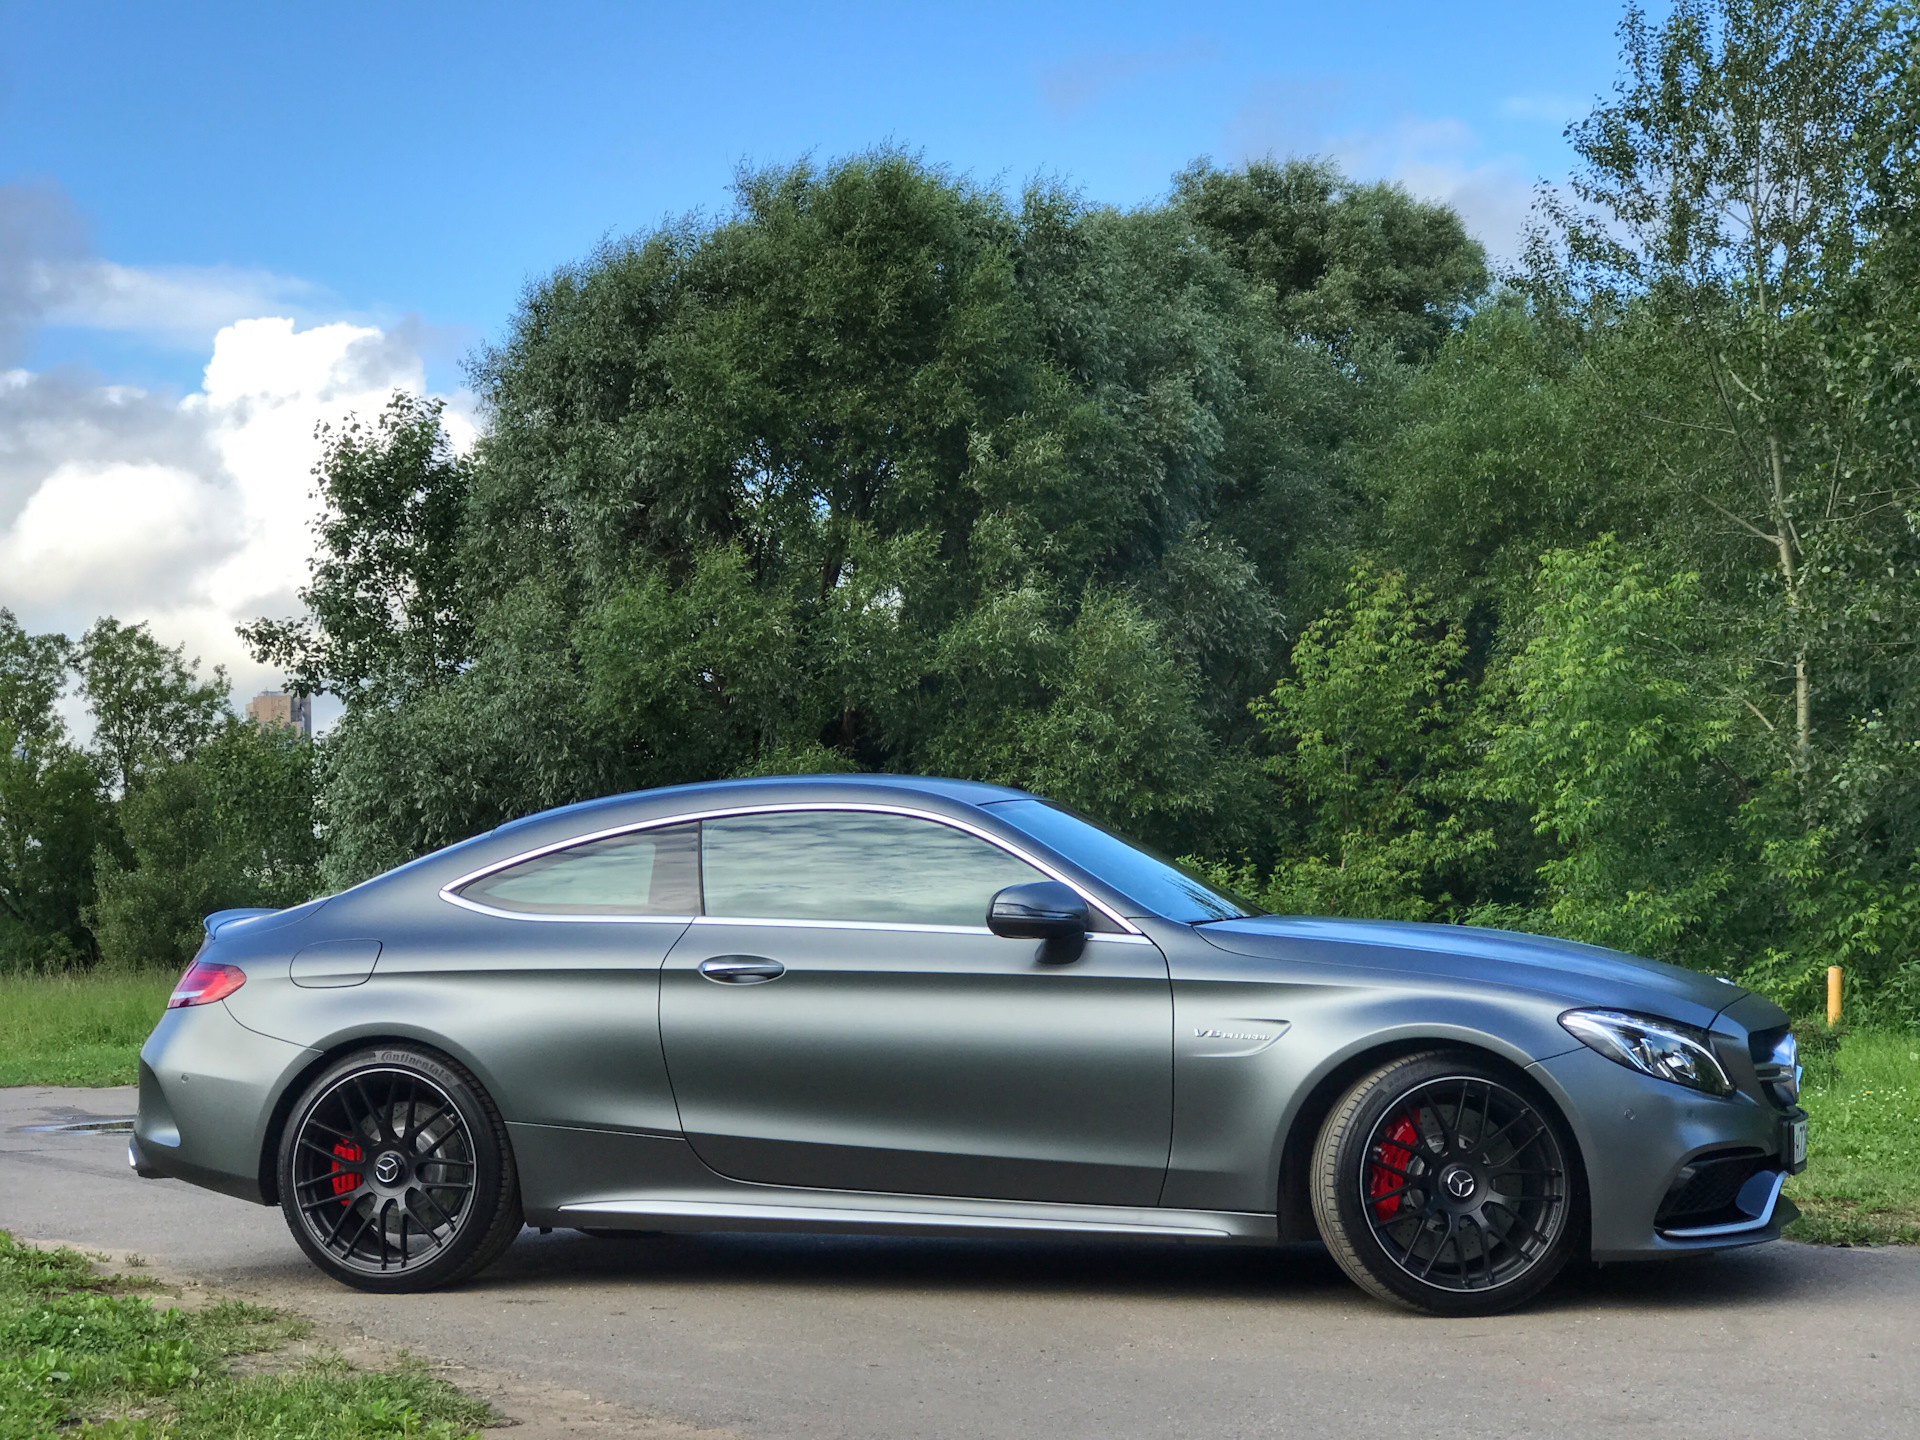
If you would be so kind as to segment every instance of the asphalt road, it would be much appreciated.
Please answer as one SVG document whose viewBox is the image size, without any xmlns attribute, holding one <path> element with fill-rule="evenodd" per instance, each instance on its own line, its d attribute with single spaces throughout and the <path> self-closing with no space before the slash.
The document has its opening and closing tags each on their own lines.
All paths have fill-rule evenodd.
<svg viewBox="0 0 1920 1440">
<path fill-rule="evenodd" d="M 1912 1437 L 1920 1433 L 1920 1250 L 1830 1250 L 1785 1243 L 1683 1264 L 1582 1269 L 1523 1314 L 1467 1323 L 1412 1317 L 1363 1298 L 1315 1247 L 1265 1251 L 1170 1243 L 975 1242 L 708 1235 L 613 1241 L 528 1231 L 499 1264 L 458 1292 L 376 1299 L 335 1286 L 305 1264 L 275 1211 L 129 1173 L 122 1136 L 42 1133 L 20 1127 L 132 1112 L 132 1090 L 0 1089 L 0 1225 L 23 1237 L 141 1252 L 169 1269 L 431 1357 L 577 1391 L 658 1423 L 627 1425 L 628 1433 L 687 1433 L 678 1427 L 749 1437 L 1059 1437 L 1369 1437 L 1681 1436 Z"/>
</svg>

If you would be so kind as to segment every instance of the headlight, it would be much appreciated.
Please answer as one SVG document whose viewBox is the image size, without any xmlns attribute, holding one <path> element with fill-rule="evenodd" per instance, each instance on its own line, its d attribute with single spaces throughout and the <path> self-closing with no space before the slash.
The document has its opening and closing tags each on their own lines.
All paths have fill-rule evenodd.
<svg viewBox="0 0 1920 1440">
<path fill-rule="evenodd" d="M 1650 1076 L 1715 1095 L 1728 1095 L 1734 1088 L 1713 1053 L 1707 1031 L 1700 1028 L 1660 1018 L 1609 1010 L 1574 1010 L 1560 1016 L 1560 1024 L 1578 1039 L 1609 1059 Z"/>
</svg>

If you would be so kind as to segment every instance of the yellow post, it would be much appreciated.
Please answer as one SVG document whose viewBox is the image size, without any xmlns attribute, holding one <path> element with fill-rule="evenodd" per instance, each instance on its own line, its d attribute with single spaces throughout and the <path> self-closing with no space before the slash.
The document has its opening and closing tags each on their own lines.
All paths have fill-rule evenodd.
<svg viewBox="0 0 1920 1440">
<path fill-rule="evenodd" d="M 1830 966 L 1827 973 L 1827 1021 L 1830 1027 L 1840 1022 L 1842 1007 L 1842 966 Z"/>
</svg>

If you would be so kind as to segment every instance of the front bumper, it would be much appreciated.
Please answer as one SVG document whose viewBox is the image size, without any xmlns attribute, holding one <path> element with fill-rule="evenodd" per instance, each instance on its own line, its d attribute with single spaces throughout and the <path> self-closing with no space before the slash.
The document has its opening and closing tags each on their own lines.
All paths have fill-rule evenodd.
<svg viewBox="0 0 1920 1440">
<path fill-rule="evenodd" d="M 1775 1239 L 1800 1212 L 1780 1191 L 1791 1167 L 1782 1150 L 1785 1114 L 1743 1093 L 1717 1098 L 1645 1076 L 1584 1048 L 1532 1064 L 1528 1072 L 1550 1091 L 1571 1124 L 1585 1164 L 1590 1204 L 1592 1256 L 1598 1260 L 1643 1259 L 1754 1244 Z M 1733 1180 L 1723 1203 L 1706 1214 L 1662 1215 L 1663 1203 L 1697 1173 L 1712 1173 L 1717 1166 Z"/>
</svg>

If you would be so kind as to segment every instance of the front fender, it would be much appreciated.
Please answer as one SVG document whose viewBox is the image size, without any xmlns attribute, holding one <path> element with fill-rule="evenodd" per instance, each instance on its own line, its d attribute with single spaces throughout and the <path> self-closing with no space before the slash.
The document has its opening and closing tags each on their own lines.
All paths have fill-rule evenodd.
<svg viewBox="0 0 1920 1440">
<path fill-rule="evenodd" d="M 1523 1072 L 1533 1063 L 1580 1047 L 1558 1023 L 1561 1002 L 1514 988 L 1462 985 L 1446 991 L 1375 975 L 1360 977 L 1329 967 L 1294 967 L 1278 976 L 1270 963 L 1223 955 L 1219 961 L 1203 958 L 1210 974 L 1183 973 L 1174 983 L 1174 1129 L 1163 1205 L 1185 1208 L 1276 1211 L 1283 1156 L 1300 1127 L 1317 1128 L 1334 1091 L 1390 1056 L 1432 1046 L 1458 1046 L 1483 1052 Z M 1268 1043 L 1223 1054 L 1210 1035 L 1259 1033 L 1261 1025 L 1276 1033 Z"/>
</svg>

